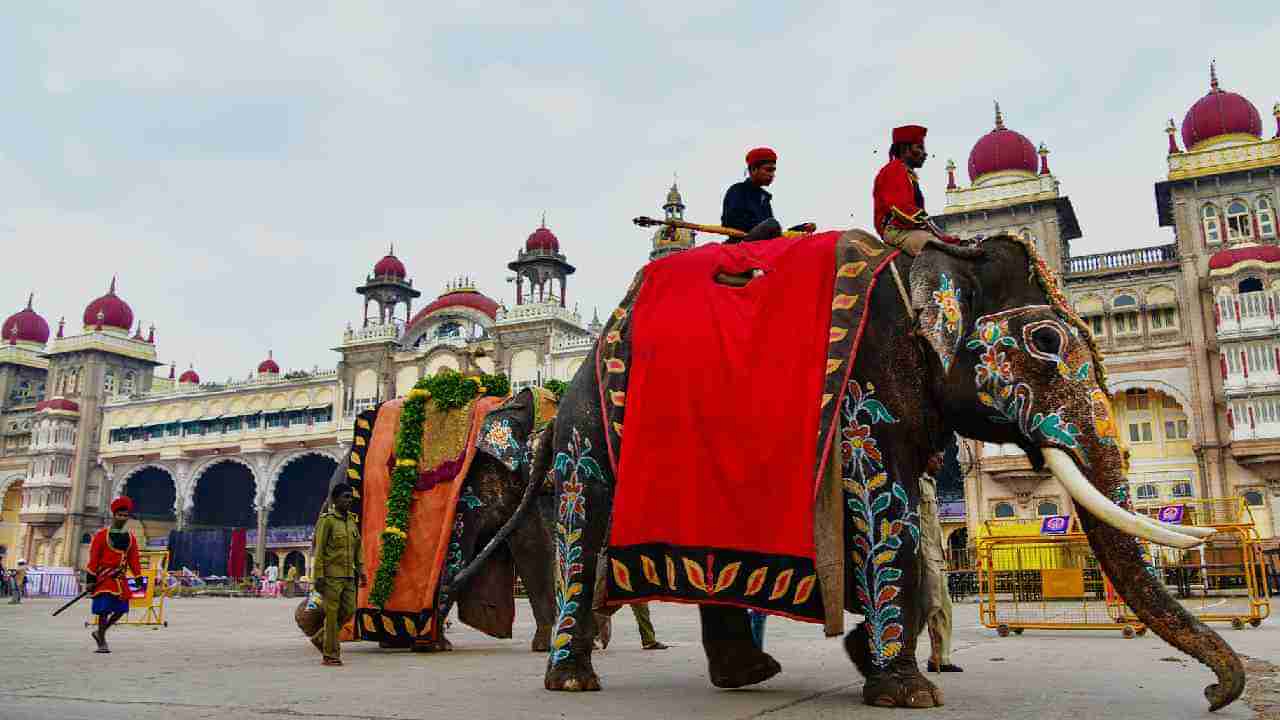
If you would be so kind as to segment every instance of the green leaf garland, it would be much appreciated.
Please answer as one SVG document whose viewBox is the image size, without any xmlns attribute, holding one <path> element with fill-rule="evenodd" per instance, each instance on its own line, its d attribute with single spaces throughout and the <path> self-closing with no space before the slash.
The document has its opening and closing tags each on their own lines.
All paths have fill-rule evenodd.
<svg viewBox="0 0 1280 720">
<path fill-rule="evenodd" d="M 543 387 L 554 394 L 558 402 L 562 400 L 564 394 L 568 387 L 568 383 L 560 380 L 551 379 L 543 383 Z"/>
<path fill-rule="evenodd" d="M 419 473 L 418 463 L 421 456 L 426 403 L 430 399 L 440 411 L 448 411 L 463 407 L 481 394 L 501 397 L 509 393 L 510 385 L 505 375 L 483 375 L 479 377 L 466 377 L 455 371 L 445 370 L 434 375 L 420 379 L 409 393 L 403 405 L 394 450 L 396 464 L 392 471 L 388 495 L 385 528 L 381 534 L 380 562 L 369 597 L 371 605 L 382 608 L 391 596 L 407 541 L 410 510 Z"/>
</svg>

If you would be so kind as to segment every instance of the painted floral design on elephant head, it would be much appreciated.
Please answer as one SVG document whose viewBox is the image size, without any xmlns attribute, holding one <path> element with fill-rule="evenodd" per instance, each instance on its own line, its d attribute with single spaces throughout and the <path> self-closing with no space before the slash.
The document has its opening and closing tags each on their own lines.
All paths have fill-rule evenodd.
<svg viewBox="0 0 1280 720">
<path fill-rule="evenodd" d="M 1028 340 L 1026 349 L 1020 345 L 1014 333 L 1010 332 L 1008 316 L 1041 309 L 1048 306 L 1036 306 L 1017 309 L 979 318 L 966 346 L 979 354 L 974 377 L 978 400 L 992 410 L 994 421 L 1015 424 L 1028 440 L 1054 444 L 1071 451 L 1087 463 L 1087 459 L 1079 452 L 1079 427 L 1066 419 L 1064 407 L 1058 407 L 1049 412 L 1039 411 L 1035 408 L 1036 396 L 1032 385 L 1022 379 L 1021 374 L 1028 369 L 1021 365 L 1015 370 L 1010 351 L 1025 350 L 1025 355 L 1058 367 L 1065 364 L 1058 355 L 1037 349 Z M 1058 371 L 1068 381 L 1083 372 L 1086 376 L 1090 375 L 1087 367 L 1083 366 L 1074 370 Z M 1042 322 L 1027 323 L 1024 329 L 1033 333 L 1042 327 Z"/>
<path fill-rule="evenodd" d="M 592 443 L 574 427 L 566 450 L 557 453 L 551 469 L 560 500 L 557 513 L 555 550 L 556 554 L 556 588 L 558 612 L 553 630 L 550 657 L 553 666 L 571 656 L 570 645 L 577 622 L 575 615 L 580 610 L 578 598 L 584 589 L 577 577 L 583 571 L 581 538 L 586 519 L 585 483 L 592 481 L 601 481 L 604 477 L 599 464 L 591 455 Z"/>
<path fill-rule="evenodd" d="M 932 292 L 932 301 L 937 309 L 932 326 L 925 331 L 933 336 L 934 346 L 940 349 L 939 356 L 944 372 L 949 370 L 959 349 L 963 324 L 963 314 L 960 299 L 960 288 L 955 285 L 949 275 L 943 271 L 940 276 L 938 289 Z"/>
<path fill-rule="evenodd" d="M 1090 400 L 1094 418 L 1094 429 L 1103 444 L 1117 444 L 1118 430 L 1112 412 L 1110 400 L 1100 388 L 1095 388 L 1090 393 Z"/>
</svg>

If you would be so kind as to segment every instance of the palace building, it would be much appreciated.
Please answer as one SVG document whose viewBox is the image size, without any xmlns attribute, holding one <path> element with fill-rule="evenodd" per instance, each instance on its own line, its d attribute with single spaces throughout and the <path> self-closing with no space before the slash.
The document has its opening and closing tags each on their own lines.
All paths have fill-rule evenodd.
<svg viewBox="0 0 1280 720">
<path fill-rule="evenodd" d="M 363 299 L 360 320 L 340 334 L 336 368 L 284 371 L 269 351 L 244 380 L 213 383 L 159 360 L 153 327 L 145 333 L 113 280 L 107 293 L 86 305 L 78 333 L 60 321 L 54 334 L 32 298 L 0 326 L 0 550 L 9 566 L 20 556 L 37 565 L 81 566 L 91 533 L 105 523 L 110 497 L 126 493 L 138 504 L 136 530 L 148 544 L 161 545 L 172 528 L 247 527 L 255 564 L 281 563 L 309 568 L 310 529 L 331 474 L 350 441 L 352 420 L 361 410 L 406 393 L 418 379 L 443 369 L 508 374 L 515 389 L 574 376 L 601 330 L 598 317 L 587 323 L 567 300 L 567 280 L 575 270 L 544 220 L 509 261 L 515 303 L 508 308 L 461 277 L 415 312 L 420 292 L 392 248 L 354 290 Z M 1172 232 L 1168 244 L 1076 256 L 1071 245 L 1084 234 L 1060 179 L 1049 170 L 1049 148 L 1008 127 L 997 105 L 994 126 L 968 153 L 968 186 L 957 181 L 957 165 L 949 161 L 945 208 L 934 219 L 949 232 L 968 238 L 1009 231 L 1031 240 L 1060 275 L 1069 300 L 1092 329 L 1103 350 L 1118 430 L 1131 453 L 1130 494 L 1140 508 L 1206 499 L 1243 498 L 1261 534 L 1273 544 L 1280 519 L 1280 247 L 1276 211 L 1280 198 L 1280 102 L 1272 109 L 1277 131 L 1268 138 L 1259 111 L 1248 99 L 1223 89 L 1211 68 L 1209 91 L 1167 127 L 1167 175 L 1153 184 L 1158 223 Z M 1034 471 L 1017 447 L 965 443 L 957 451 L 961 472 L 938 483 L 945 534 L 951 548 L 966 548 L 988 518 L 1033 520 L 1071 512 L 1071 500 L 1049 475 Z M 654 259 L 695 247 L 692 231 L 659 228 L 651 238 Z M 673 183 L 662 204 L 668 219 L 683 219 L 684 201 Z"/>
<path fill-rule="evenodd" d="M 242 381 L 203 382 L 194 366 L 180 373 L 159 361 L 154 328 L 144 333 L 113 279 L 108 293 L 87 304 L 78 334 L 59 322 L 55 336 L 32 299 L 0 325 L 0 448 L 0 550 L 10 567 L 20 558 L 42 566 L 84 566 L 90 535 L 107 521 L 110 498 L 124 493 L 136 500 L 134 530 L 150 547 L 164 546 L 171 528 L 246 527 L 255 565 L 283 563 L 308 570 L 312 525 L 325 498 L 329 478 L 349 446 L 354 415 L 384 400 L 404 395 L 419 378 L 448 367 L 465 373 L 505 373 L 515 388 L 572 378 L 601 329 L 598 320 L 588 324 L 567 302 L 567 279 L 574 271 L 546 223 L 530 234 L 507 267 L 514 273 L 515 304 L 509 307 L 480 292 L 470 280 L 460 278 L 415 313 L 413 302 L 423 294 L 413 285 L 404 262 L 390 250 L 354 291 L 364 299 L 360 323 L 341 332 L 336 368 L 285 371 L 270 352 Z"/>
<path fill-rule="evenodd" d="M 947 205 L 934 219 L 949 232 L 966 238 L 1008 231 L 1033 240 L 1042 256 L 1061 274 L 1065 293 L 1081 317 L 1090 325 L 1103 350 L 1118 430 L 1131 453 L 1130 494 L 1138 508 L 1148 508 L 1207 498 L 1243 497 L 1262 537 L 1274 540 L 1280 517 L 1280 243 L 1275 209 L 1280 198 L 1280 102 L 1273 109 L 1277 131 L 1268 138 L 1258 109 L 1245 97 L 1222 88 L 1212 66 L 1208 91 L 1188 108 L 1180 126 L 1168 120 L 1167 176 L 1153 185 L 1158 224 L 1172 231 L 1169 244 L 1084 255 L 1072 254 L 1072 242 L 1084 236 L 1069 198 L 1049 168 L 1048 148 L 1007 127 L 997 104 L 994 128 L 975 142 L 968 159 L 968 187 L 957 182 L 955 162 L 948 162 Z M 948 541 L 952 548 L 964 547 L 988 518 L 1034 518 L 1071 512 L 1071 499 L 1048 474 L 1034 472 L 1017 447 L 971 446 L 960 454 L 972 457 L 963 498 L 954 498 Z"/>
</svg>

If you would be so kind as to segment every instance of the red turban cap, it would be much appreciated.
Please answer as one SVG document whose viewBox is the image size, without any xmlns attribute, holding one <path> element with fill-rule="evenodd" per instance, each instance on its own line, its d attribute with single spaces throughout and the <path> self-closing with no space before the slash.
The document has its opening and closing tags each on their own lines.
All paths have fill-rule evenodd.
<svg viewBox="0 0 1280 720">
<path fill-rule="evenodd" d="M 916 125 L 906 125 L 894 129 L 892 135 L 892 140 L 893 144 L 902 143 L 916 144 L 923 143 L 927 132 L 927 128 Z"/>
<path fill-rule="evenodd" d="M 122 510 L 129 513 L 132 513 L 134 505 L 132 499 L 127 496 L 121 496 L 113 500 L 110 504 L 110 509 L 113 514 Z"/>
<path fill-rule="evenodd" d="M 753 167 L 757 165 L 771 162 L 776 163 L 777 159 L 777 155 L 775 151 L 766 147 L 758 147 L 749 151 L 746 156 L 746 163 L 748 167 Z"/>
</svg>

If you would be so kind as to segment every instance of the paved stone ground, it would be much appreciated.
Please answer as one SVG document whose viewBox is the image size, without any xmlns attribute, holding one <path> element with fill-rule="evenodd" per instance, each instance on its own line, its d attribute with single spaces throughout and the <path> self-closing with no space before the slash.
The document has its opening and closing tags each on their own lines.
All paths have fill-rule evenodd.
<svg viewBox="0 0 1280 720">
<path fill-rule="evenodd" d="M 1212 674 L 1151 636 L 1125 641 L 1118 632 L 1034 632 L 1002 639 L 977 624 L 975 605 L 957 606 L 955 659 L 967 672 L 938 676 L 948 705 L 933 711 L 884 711 L 861 705 L 860 684 L 837 639 L 823 639 L 817 627 L 772 617 L 766 645 L 785 667 L 782 674 L 755 689 L 721 692 L 707 683 L 695 608 L 673 605 L 652 605 L 660 638 L 675 647 L 665 652 L 641 652 L 634 623 L 626 610 L 616 616 L 613 646 L 595 659 L 606 690 L 577 696 L 541 690 L 545 656 L 527 651 L 533 620 L 522 602 L 515 640 L 495 640 L 455 624 L 453 653 L 430 655 L 380 650 L 368 642 L 345 645 L 345 668 L 326 668 L 292 623 L 294 601 L 258 599 L 184 599 L 169 603 L 169 628 L 124 627 L 112 632 L 113 655 L 92 655 L 92 643 L 75 610 L 51 619 L 54 601 L 35 600 L 18 607 L 0 604 L 0 719 L 233 718 L 273 720 L 284 718 L 516 718 L 523 720 L 550 718 L 875 718 L 924 717 L 993 720 L 997 718 L 1280 718 L 1280 625 L 1270 620 L 1258 629 L 1220 630 L 1239 652 L 1252 657 L 1249 697 L 1211 716 L 1200 692 Z"/>
</svg>

